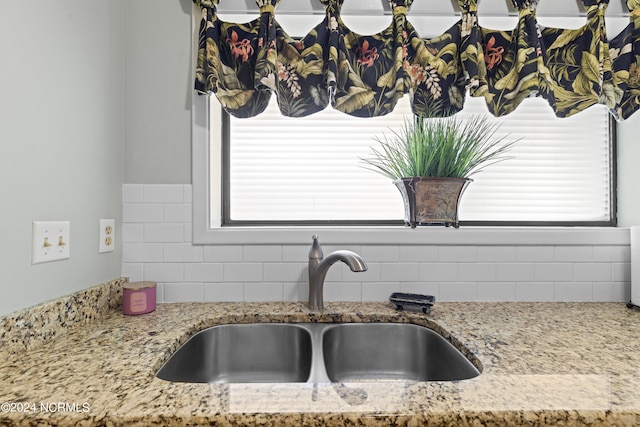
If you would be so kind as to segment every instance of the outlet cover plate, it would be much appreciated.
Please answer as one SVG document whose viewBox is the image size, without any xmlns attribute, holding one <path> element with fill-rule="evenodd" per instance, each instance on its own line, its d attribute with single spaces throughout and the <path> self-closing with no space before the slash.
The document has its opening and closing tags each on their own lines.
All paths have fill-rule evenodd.
<svg viewBox="0 0 640 427">
<path fill-rule="evenodd" d="M 99 253 L 105 253 L 114 251 L 115 243 L 115 220 L 111 219 L 101 219 L 99 222 Z"/>
<path fill-rule="evenodd" d="M 70 221 L 33 221 L 32 226 L 32 264 L 36 264 L 68 259 L 70 258 L 70 248 L 71 244 L 70 235 Z"/>
</svg>

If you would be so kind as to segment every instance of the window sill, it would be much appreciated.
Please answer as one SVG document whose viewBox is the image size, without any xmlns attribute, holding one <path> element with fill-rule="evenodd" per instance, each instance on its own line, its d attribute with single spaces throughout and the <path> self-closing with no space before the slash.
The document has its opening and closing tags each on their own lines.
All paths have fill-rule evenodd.
<svg viewBox="0 0 640 427">
<path fill-rule="evenodd" d="M 591 227 L 462 227 L 458 229 L 425 227 L 413 229 L 401 226 L 397 227 L 224 227 L 199 231 L 194 226 L 193 244 L 211 245 L 250 244 L 308 244 L 315 233 L 321 237 L 323 244 L 376 245 L 484 245 L 492 246 L 507 245 L 556 245 L 560 246 L 581 245 L 629 245 L 629 228 Z"/>
</svg>

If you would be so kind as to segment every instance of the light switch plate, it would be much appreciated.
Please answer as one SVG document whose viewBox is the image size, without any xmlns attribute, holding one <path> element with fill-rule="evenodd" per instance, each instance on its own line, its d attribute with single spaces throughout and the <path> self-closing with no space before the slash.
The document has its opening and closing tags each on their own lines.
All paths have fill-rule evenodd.
<svg viewBox="0 0 640 427">
<path fill-rule="evenodd" d="M 70 237 L 70 221 L 33 221 L 32 226 L 32 264 L 37 264 L 66 259 L 70 259 L 70 248 L 71 244 Z"/>
<path fill-rule="evenodd" d="M 99 222 L 99 253 L 105 253 L 114 251 L 115 243 L 115 220 L 111 219 L 101 219 Z"/>
</svg>

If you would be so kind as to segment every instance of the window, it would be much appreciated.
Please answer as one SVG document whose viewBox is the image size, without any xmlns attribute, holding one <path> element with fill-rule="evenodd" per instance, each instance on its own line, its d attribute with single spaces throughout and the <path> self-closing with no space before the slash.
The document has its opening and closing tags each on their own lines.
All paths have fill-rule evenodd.
<svg viewBox="0 0 640 427">
<path fill-rule="evenodd" d="M 360 158 L 368 156 L 377 136 L 389 135 L 411 114 L 408 97 L 404 97 L 391 115 L 375 118 L 355 118 L 329 108 L 306 118 L 288 118 L 280 116 L 274 97 L 267 112 L 251 119 L 237 119 L 226 116 L 223 122 L 223 225 L 245 225 L 346 224 L 369 225 L 402 224 L 403 208 L 400 194 L 390 180 L 363 167 Z M 613 194 L 614 125 L 605 107 L 595 106 L 571 118 L 557 119 L 544 99 L 526 99 L 513 114 L 495 120 L 502 124 L 499 132 L 520 140 L 510 154 L 513 158 L 490 167 L 472 177 L 474 181 L 463 195 L 459 216 L 462 225 L 615 225 L 615 202 Z M 462 117 L 478 114 L 488 114 L 483 99 L 467 97 Z"/>
<path fill-rule="evenodd" d="M 556 119 L 551 115 L 544 127 L 548 135 L 565 133 L 559 139 L 562 144 L 571 136 L 574 146 L 553 146 L 555 152 L 547 165 L 564 161 L 559 171 L 565 173 L 562 180 L 554 176 L 545 165 L 549 158 L 536 160 L 543 168 L 520 175 L 525 178 L 547 173 L 546 188 L 553 187 L 558 182 L 582 185 L 580 192 L 568 187 L 547 202 L 528 207 L 515 203 L 510 209 L 496 210 L 496 206 L 507 187 L 515 188 L 517 181 L 505 179 L 498 167 L 517 170 L 523 158 L 517 151 L 517 158 L 488 169 L 474 176 L 475 182 L 465 191 L 460 214 L 464 226 L 454 231 L 440 227 L 420 227 L 416 229 L 401 226 L 402 208 L 398 205 L 401 199 L 394 186 L 387 179 L 361 167 L 355 153 L 349 155 L 352 170 L 367 177 L 362 180 L 376 191 L 376 205 L 356 219 L 333 217 L 333 222 L 319 223 L 317 219 L 294 223 L 289 220 L 266 222 L 266 212 L 254 207 L 255 217 L 241 211 L 231 211 L 231 205 L 222 199 L 231 200 L 231 193 L 223 194 L 223 166 L 222 143 L 223 115 L 217 100 L 202 96 L 192 96 L 193 180 L 193 243 L 198 244 L 284 244 L 307 245 L 312 234 L 320 234 L 323 242 L 339 245 L 391 244 L 412 245 L 442 244 L 447 245 L 486 244 L 566 244 L 587 238 L 606 243 L 613 229 L 573 227 L 538 227 L 542 225 L 615 225 L 616 210 L 615 195 L 615 126 L 603 108 L 594 107 L 569 119 Z M 427 35 L 440 34 L 459 19 L 456 13 L 450 16 L 417 15 L 411 18 L 417 29 Z M 320 21 L 323 16 L 280 13 L 279 22 L 292 34 L 302 34 Z M 355 31 L 365 34 L 386 27 L 390 17 L 349 15 L 348 25 Z M 545 17 L 544 24 L 557 27 L 580 27 L 585 17 Z M 514 28 L 514 16 L 484 17 L 481 24 L 491 28 Z M 572 121 L 599 122 L 598 141 L 594 146 L 584 141 L 597 133 L 585 132 L 582 124 L 568 124 Z M 339 119 L 348 120 L 361 126 L 359 134 L 369 144 L 376 142 L 363 136 L 363 132 L 373 126 L 373 119 L 359 119 L 340 115 Z M 549 115 L 550 110 L 541 99 L 529 99 L 518 108 L 517 114 L 530 107 Z M 628 24 L 628 18 L 609 19 L 607 26 L 614 33 Z M 510 201 L 516 201 L 534 189 L 518 183 L 522 191 L 511 192 Z M 548 216 L 560 204 L 568 208 L 569 216 Z M 247 14 L 222 16 L 230 22 L 245 22 Z M 380 123 L 374 133 L 380 135 L 396 124 Z M 570 200 L 586 195 L 593 196 L 585 206 Z M 243 126 L 268 117 L 266 111 L 262 116 L 237 123 Z M 548 130 L 553 121 L 567 126 L 564 130 Z M 383 203 L 377 199 L 385 193 L 395 201 L 391 204 Z M 521 142 L 522 149 L 535 147 L 544 142 Z M 498 195 L 493 199 L 481 192 L 483 186 Z M 469 108 L 483 101 L 468 97 L 466 103 Z M 578 163 L 586 174 L 572 175 Z M 539 226 L 537 227 L 507 227 L 513 223 Z M 525 214 L 516 220 L 511 209 Z M 576 146 L 581 147 L 581 155 L 572 154 Z M 475 227 L 475 225 L 502 225 L 498 227 Z M 223 212 L 226 208 L 228 216 L 223 225 Z M 531 126 L 535 134 L 540 134 L 539 127 Z M 353 210 L 341 209 L 342 213 L 353 214 Z M 277 114 L 278 123 L 287 119 Z M 522 125 L 530 125 L 528 116 Z M 329 107 L 324 113 L 335 114 Z M 316 213 L 316 218 L 330 218 Z M 193 31 L 198 30 L 196 17 Z M 508 119 L 517 119 L 517 115 L 510 115 Z M 403 114 L 399 106 L 396 114 Z M 342 162 L 347 157 L 341 153 Z M 484 112 L 486 107 L 477 105 Z"/>
</svg>

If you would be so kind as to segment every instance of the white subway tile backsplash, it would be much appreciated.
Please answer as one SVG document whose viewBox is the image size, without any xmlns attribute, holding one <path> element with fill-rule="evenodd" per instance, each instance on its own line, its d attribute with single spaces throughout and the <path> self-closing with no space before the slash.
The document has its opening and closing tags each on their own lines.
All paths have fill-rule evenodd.
<svg viewBox="0 0 640 427">
<path fill-rule="evenodd" d="M 205 246 L 203 249 L 204 254 L 203 256 L 204 262 L 243 262 L 243 250 L 242 246 L 230 245 L 223 245 L 221 246 Z"/>
<path fill-rule="evenodd" d="M 184 266 L 184 280 L 188 282 L 205 282 L 203 283 L 219 282 L 223 281 L 223 263 L 186 263 Z"/>
<path fill-rule="evenodd" d="M 325 302 L 330 301 L 362 301 L 362 286 L 360 282 L 325 282 L 324 289 L 324 298 Z"/>
<path fill-rule="evenodd" d="M 143 197 L 144 185 L 140 184 L 124 184 L 122 188 L 122 203 L 139 203 L 143 202 Z"/>
<path fill-rule="evenodd" d="M 164 284 L 162 283 L 158 283 L 156 289 L 156 301 L 157 303 L 161 303 L 165 302 L 164 295 Z M 169 301 L 167 302 L 171 302 L 173 301 Z"/>
<path fill-rule="evenodd" d="M 192 217 L 191 204 L 183 203 L 179 204 L 164 204 L 164 221 L 167 222 L 188 223 L 192 221 Z"/>
<path fill-rule="evenodd" d="M 251 302 L 276 301 L 283 301 L 283 287 L 282 283 L 275 283 L 259 282 L 257 283 L 244 283 L 244 301 Z"/>
<path fill-rule="evenodd" d="M 362 246 L 361 250 L 359 254 L 368 262 L 395 262 L 400 261 L 400 249 L 398 246 L 388 245 L 370 245 L 366 246 Z"/>
<path fill-rule="evenodd" d="M 192 234 L 192 225 L 193 224 L 190 223 L 186 224 L 182 224 L 183 228 L 183 230 L 184 242 L 191 243 L 192 243 L 193 239 Z"/>
<path fill-rule="evenodd" d="M 307 264 L 301 263 L 265 263 L 263 266 L 263 280 L 267 282 L 302 282 L 307 280 L 308 275 L 307 268 Z"/>
<path fill-rule="evenodd" d="M 631 263 L 611 263 L 612 273 L 612 280 L 615 282 L 631 282 Z"/>
<path fill-rule="evenodd" d="M 165 282 L 171 282 L 180 283 L 184 281 L 184 269 L 183 264 L 173 263 L 144 263 L 144 280 L 167 283 Z"/>
<path fill-rule="evenodd" d="M 515 247 L 511 246 L 487 246 L 477 251 L 477 262 L 511 262 L 515 261 L 516 257 L 516 252 Z"/>
<path fill-rule="evenodd" d="M 569 281 L 573 280 L 573 265 L 569 263 L 538 263 L 535 265 L 534 276 L 536 281 L 546 282 L 555 281 Z"/>
<path fill-rule="evenodd" d="M 180 243 L 184 242 L 184 226 L 181 224 L 151 223 L 149 224 L 144 224 L 143 235 L 144 242 L 151 243 L 161 242 L 162 243 Z"/>
<path fill-rule="evenodd" d="M 578 263 L 573 265 L 573 281 L 612 281 L 611 263 Z"/>
<path fill-rule="evenodd" d="M 554 251 L 554 247 L 548 246 L 522 246 L 520 247 L 516 247 L 516 261 L 529 262 L 553 262 L 555 254 Z"/>
<path fill-rule="evenodd" d="M 425 246 L 409 245 L 399 247 L 399 259 L 405 262 L 434 262 L 438 261 L 438 246 Z"/>
<path fill-rule="evenodd" d="M 458 280 L 458 265 L 453 263 L 422 263 L 420 266 L 420 274 L 419 279 L 423 281 L 434 282 L 452 282 Z"/>
<path fill-rule="evenodd" d="M 203 285 L 204 289 L 204 302 L 238 302 L 243 301 L 244 295 L 244 283 L 206 283 Z"/>
<path fill-rule="evenodd" d="M 137 223 L 123 223 L 121 227 L 121 237 L 123 243 L 144 243 L 144 226 L 147 224 Z"/>
<path fill-rule="evenodd" d="M 439 261 L 446 262 L 473 262 L 477 261 L 477 250 L 476 246 L 439 246 Z"/>
<path fill-rule="evenodd" d="M 158 243 L 123 243 L 122 247 L 123 249 L 123 263 L 135 263 L 158 262 L 162 262 L 163 245 Z"/>
<path fill-rule="evenodd" d="M 579 302 L 589 302 L 593 301 L 593 282 L 559 282 L 555 284 L 555 300 L 562 302 L 578 301 Z"/>
<path fill-rule="evenodd" d="M 166 243 L 163 245 L 164 249 L 163 261 L 168 262 L 202 262 L 203 260 L 202 252 L 203 252 L 202 246 L 195 246 L 189 243 Z"/>
<path fill-rule="evenodd" d="M 301 262 L 308 263 L 308 254 L 311 246 L 310 244 L 305 246 L 301 245 L 286 245 L 282 247 L 282 261 L 287 262 Z"/>
<path fill-rule="evenodd" d="M 399 282 L 362 282 L 362 301 L 372 301 L 389 302 L 389 298 L 392 293 L 401 291 L 401 287 Z"/>
<path fill-rule="evenodd" d="M 380 263 L 380 280 L 385 282 L 392 281 L 416 281 L 420 280 L 420 264 L 416 263 L 396 262 L 398 263 Z"/>
<path fill-rule="evenodd" d="M 519 283 L 516 283 L 516 300 L 524 302 L 551 302 L 555 301 L 555 284 L 552 282 L 523 282 Z"/>
<path fill-rule="evenodd" d="M 282 261 L 282 247 L 278 245 L 248 245 L 243 247 L 243 262 L 277 262 Z"/>
<path fill-rule="evenodd" d="M 186 185 L 183 185 L 183 198 L 182 202 L 191 204 L 192 202 L 192 186 L 188 184 L 184 184 Z"/>
<path fill-rule="evenodd" d="M 325 256 L 336 250 L 347 249 L 362 255 L 369 268 L 366 272 L 352 272 L 343 262 L 330 267 L 325 281 L 325 301 L 387 301 L 393 291 L 433 295 L 440 301 L 628 301 L 630 294 L 630 250 L 628 245 L 575 244 L 571 245 L 541 246 L 494 245 L 488 244 L 422 245 L 338 245 L 322 244 Z M 192 245 L 192 185 L 124 184 L 123 188 L 122 259 L 122 274 L 133 281 L 154 280 L 158 282 L 158 301 L 263 301 L 280 300 L 305 302 L 308 298 L 308 254 L 311 242 L 292 245 Z"/>
<path fill-rule="evenodd" d="M 626 302 L 630 301 L 630 287 L 628 282 L 612 282 L 593 282 L 593 301 L 598 302 Z"/>
<path fill-rule="evenodd" d="M 164 208 L 162 204 L 125 203 L 123 206 L 123 223 L 156 223 L 163 222 L 164 218 L 163 213 Z"/>
<path fill-rule="evenodd" d="M 465 282 L 496 282 L 496 265 L 492 263 L 460 263 L 458 266 L 458 280 Z"/>
<path fill-rule="evenodd" d="M 499 283 L 478 283 L 477 287 L 478 297 L 478 301 L 496 302 L 507 301 L 516 301 L 516 284 L 513 282 L 503 282 Z"/>
<path fill-rule="evenodd" d="M 223 281 L 228 282 L 257 282 L 263 280 L 263 263 L 228 263 L 224 265 L 223 274 Z"/>
<path fill-rule="evenodd" d="M 630 262 L 630 246 L 593 246 L 593 260 L 597 262 Z"/>
<path fill-rule="evenodd" d="M 293 282 L 295 283 L 283 283 L 283 301 L 304 302 L 308 301 L 308 283 Z"/>
<path fill-rule="evenodd" d="M 204 302 L 204 287 L 202 283 L 164 283 L 164 302 Z"/>
<path fill-rule="evenodd" d="M 168 262 L 203 262 L 203 250 L 202 246 L 197 246 L 187 243 L 166 243 L 162 246 L 164 247 L 163 261 Z"/>
<path fill-rule="evenodd" d="M 535 280 L 535 264 L 531 263 L 500 263 L 496 265 L 496 280 L 500 282 L 505 281 L 514 281 L 518 282 L 522 281 L 527 282 Z"/>
<path fill-rule="evenodd" d="M 130 282 L 143 281 L 144 277 L 143 270 L 144 272 L 144 263 L 123 263 L 121 270 L 121 276 L 129 278 Z"/>
<path fill-rule="evenodd" d="M 478 301 L 478 284 L 471 282 L 450 282 L 448 283 L 440 283 L 439 288 L 439 299 L 441 302 L 445 302 L 462 301 L 460 302 Z"/>
<path fill-rule="evenodd" d="M 554 248 L 554 252 L 555 250 L 554 261 L 559 262 L 578 262 L 582 263 L 594 261 L 593 254 L 593 247 L 589 246 L 558 246 Z"/>
<path fill-rule="evenodd" d="M 180 184 L 172 184 L 164 185 L 161 184 L 157 185 L 145 185 L 143 192 L 143 201 L 146 203 L 182 203 L 184 198 L 183 194 L 184 185 Z"/>
</svg>

